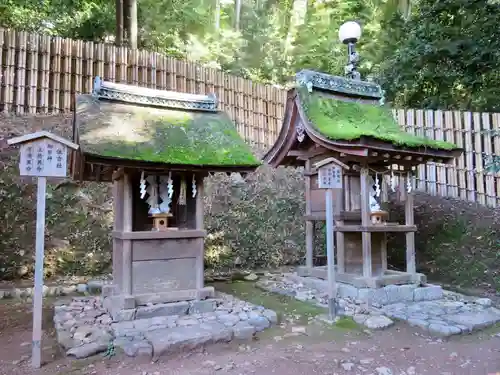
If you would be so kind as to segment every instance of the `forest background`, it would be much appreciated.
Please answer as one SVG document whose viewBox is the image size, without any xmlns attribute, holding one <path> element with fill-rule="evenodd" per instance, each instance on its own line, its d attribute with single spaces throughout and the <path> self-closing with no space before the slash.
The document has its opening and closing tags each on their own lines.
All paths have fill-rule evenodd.
<svg viewBox="0 0 500 375">
<path fill-rule="evenodd" d="M 348 20 L 356 20 L 362 25 L 363 34 L 358 46 L 362 59 L 360 69 L 363 77 L 372 79 L 383 85 L 388 99 L 395 107 L 481 111 L 500 111 L 500 29 L 497 24 L 500 17 L 500 2 L 496 0 L 1 0 L 0 5 L 0 27 L 85 40 L 124 43 L 160 53 L 194 61 L 260 82 L 282 85 L 299 69 L 306 68 L 342 75 L 347 53 L 337 37 L 339 25 Z"/>
</svg>

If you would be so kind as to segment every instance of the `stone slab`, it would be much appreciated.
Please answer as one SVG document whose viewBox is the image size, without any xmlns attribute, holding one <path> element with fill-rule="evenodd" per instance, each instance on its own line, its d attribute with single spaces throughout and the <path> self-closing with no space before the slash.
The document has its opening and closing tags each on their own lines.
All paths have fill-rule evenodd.
<svg viewBox="0 0 500 375">
<path fill-rule="evenodd" d="M 190 306 L 188 302 L 176 302 L 172 303 L 158 304 L 150 306 L 141 306 L 136 309 L 136 314 L 135 318 L 138 319 L 150 318 L 162 316 L 183 315 L 187 314 Z"/>
<path fill-rule="evenodd" d="M 476 330 L 478 330 L 497 323 L 500 322 L 500 310 L 491 307 L 481 311 L 467 312 L 451 315 L 447 315 L 446 320 L 448 321 L 464 327 L 470 332 Z"/>
<path fill-rule="evenodd" d="M 162 355 L 180 352 L 185 350 L 190 351 L 198 348 L 210 342 L 212 338 L 210 330 L 202 329 L 198 326 L 187 326 L 185 327 L 176 327 L 167 329 L 163 329 L 147 332 L 145 335 L 146 339 L 150 342 L 153 348 L 153 356 L 157 358 Z"/>
</svg>

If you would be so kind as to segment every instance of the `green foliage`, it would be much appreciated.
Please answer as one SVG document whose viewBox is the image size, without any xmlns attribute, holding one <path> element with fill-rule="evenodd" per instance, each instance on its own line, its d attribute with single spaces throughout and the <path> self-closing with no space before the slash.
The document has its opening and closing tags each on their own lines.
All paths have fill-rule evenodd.
<svg viewBox="0 0 500 375">
<path fill-rule="evenodd" d="M 105 272 L 109 267 L 111 258 L 110 247 L 110 234 L 112 218 L 111 207 L 105 204 L 109 198 L 108 187 L 94 184 L 86 185 L 80 189 L 70 188 L 54 190 L 54 185 L 49 184 L 47 188 L 46 213 L 46 235 L 45 276 L 49 277 L 57 275 L 85 275 Z M 34 255 L 36 186 L 29 181 L 20 181 L 18 177 L 17 156 L 2 157 L 0 176 L 0 210 L 3 214 L 3 224 L 0 228 L 0 279 L 14 279 L 30 276 L 34 270 L 33 255 Z"/>
<path fill-rule="evenodd" d="M 419 147 L 423 146 L 433 148 L 450 150 L 457 147 L 453 144 L 443 141 L 439 141 L 413 135 L 403 131 L 394 118 L 390 109 L 384 106 L 364 104 L 358 101 L 342 101 L 316 93 L 309 94 L 306 90 L 300 90 L 299 94 L 307 115 L 312 124 L 322 135 L 335 140 L 354 140 L 366 136 L 384 141 L 388 141 L 396 145 L 411 147 Z"/>
<path fill-rule="evenodd" d="M 500 42 L 500 30 L 498 26 L 500 7 L 497 3 L 486 1 L 448 0 L 444 1 L 422 0 L 417 2 L 410 19 L 404 23 L 396 15 L 386 23 L 388 37 L 393 39 L 389 49 L 384 50 L 385 58 L 380 72 L 388 95 L 399 106 L 436 109 L 454 109 L 500 111 L 499 99 L 500 87 L 495 82 L 499 82 Z M 393 33 L 394 28 L 399 32 Z"/>
<path fill-rule="evenodd" d="M 233 1 L 219 0 L 220 8 L 217 13 L 216 0 L 140 0 L 138 6 L 139 46 L 175 57 L 189 59 L 261 82 L 283 85 L 298 69 L 307 68 L 341 75 L 347 58 L 346 49 L 338 40 L 338 27 L 347 20 L 357 20 L 363 27 L 362 37 L 357 46 L 361 59 L 359 69 L 364 77 L 370 76 L 379 81 L 387 92 L 387 98 L 396 106 L 437 109 L 499 110 L 500 81 L 500 32 L 497 23 L 500 13 L 500 5 L 495 1 L 443 0 L 378 0 L 370 2 L 359 0 L 325 1 L 289 0 L 243 0 L 240 15 L 240 27 L 235 29 L 235 5 Z M 87 40 L 112 41 L 115 30 L 114 2 L 106 0 L 5 0 L 0 6 L 0 26 Z"/>
<path fill-rule="evenodd" d="M 206 258 L 208 266 L 224 268 L 240 264 L 247 268 L 272 267 L 287 264 L 296 264 L 304 255 L 304 221 L 297 219 L 303 216 L 305 207 L 303 185 L 301 172 L 293 169 L 283 169 L 273 170 L 267 166 L 261 166 L 256 173 L 247 175 L 244 183 L 236 182 L 230 177 L 220 174 L 210 178 L 206 187 L 207 199 L 205 203 L 206 227 L 209 233 L 206 243 Z"/>
<path fill-rule="evenodd" d="M 252 153 L 249 147 L 241 137 L 227 114 L 223 112 L 190 112 L 178 110 L 159 109 L 122 104 L 98 102 L 90 95 L 83 95 L 78 98 L 77 108 L 86 108 L 86 112 L 78 115 L 78 129 L 81 149 L 85 152 L 104 157 L 112 157 L 143 161 L 164 163 L 215 166 L 257 166 L 261 164 Z"/>
</svg>

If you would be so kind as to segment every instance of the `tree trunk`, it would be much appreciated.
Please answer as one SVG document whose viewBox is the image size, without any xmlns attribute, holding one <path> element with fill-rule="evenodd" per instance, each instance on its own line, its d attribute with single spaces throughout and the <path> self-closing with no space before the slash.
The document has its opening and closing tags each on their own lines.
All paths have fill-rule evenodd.
<svg viewBox="0 0 500 375">
<path fill-rule="evenodd" d="M 236 0 L 235 3 L 235 30 L 239 30 L 240 28 L 240 20 L 241 12 L 242 0 Z"/>
<path fill-rule="evenodd" d="M 218 31 L 220 28 L 220 22 L 221 4 L 220 0 L 214 0 L 216 1 L 215 14 L 215 29 Z"/>
<path fill-rule="evenodd" d="M 125 4 L 125 9 L 124 13 L 126 14 L 126 25 L 128 46 L 132 49 L 137 49 L 138 39 L 138 35 L 137 12 L 137 0 L 124 0 Z"/>
<path fill-rule="evenodd" d="M 116 23 L 115 44 L 120 47 L 123 43 L 124 37 L 124 15 L 123 0 L 115 0 L 116 14 Z"/>
</svg>

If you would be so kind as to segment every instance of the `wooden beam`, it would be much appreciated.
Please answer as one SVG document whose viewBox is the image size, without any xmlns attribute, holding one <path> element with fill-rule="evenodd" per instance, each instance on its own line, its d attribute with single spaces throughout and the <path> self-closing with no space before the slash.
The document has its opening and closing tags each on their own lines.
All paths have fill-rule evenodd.
<svg viewBox="0 0 500 375">
<path fill-rule="evenodd" d="M 369 173 L 369 169 L 364 165 L 361 169 L 360 177 L 361 189 L 361 215 L 362 227 L 366 227 L 370 225 L 370 213 L 369 198 L 370 190 L 368 182 Z M 363 267 L 363 277 L 372 277 L 372 264 L 371 233 L 363 231 L 362 234 L 362 245 Z"/>
<path fill-rule="evenodd" d="M 416 274 L 416 267 L 415 244 L 415 232 L 407 232 L 406 235 L 406 264 L 407 272 L 413 275 Z M 406 226 L 414 226 L 414 197 L 412 191 L 407 194 L 405 205 L 405 222 Z"/>
<path fill-rule="evenodd" d="M 121 179 L 124 175 L 124 169 L 122 166 L 114 171 L 112 175 L 112 179 L 113 181 Z"/>
<path fill-rule="evenodd" d="M 346 170 L 349 170 L 350 168 L 349 166 L 341 162 L 337 159 L 332 157 L 330 157 L 314 164 L 315 168 L 317 169 L 327 165 L 333 163 L 337 164 Z"/>
<path fill-rule="evenodd" d="M 314 221 L 306 220 L 306 267 L 313 268 L 313 261 L 314 239 L 314 228 L 315 226 Z M 306 176 L 305 181 L 306 205 L 306 215 L 311 215 L 311 178 L 308 176 Z M 305 171 L 309 173 L 311 172 L 311 161 L 307 159 L 305 166 Z"/>
</svg>

